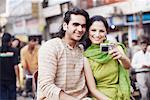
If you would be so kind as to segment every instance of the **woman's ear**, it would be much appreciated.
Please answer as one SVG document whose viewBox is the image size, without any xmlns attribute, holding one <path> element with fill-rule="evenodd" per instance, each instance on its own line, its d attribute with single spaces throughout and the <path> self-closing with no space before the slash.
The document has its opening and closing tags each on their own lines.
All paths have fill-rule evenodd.
<svg viewBox="0 0 150 100">
<path fill-rule="evenodd" d="M 66 32 L 68 25 L 67 27 L 67 23 L 64 22 L 63 25 L 63 30 L 65 30 Z"/>
</svg>

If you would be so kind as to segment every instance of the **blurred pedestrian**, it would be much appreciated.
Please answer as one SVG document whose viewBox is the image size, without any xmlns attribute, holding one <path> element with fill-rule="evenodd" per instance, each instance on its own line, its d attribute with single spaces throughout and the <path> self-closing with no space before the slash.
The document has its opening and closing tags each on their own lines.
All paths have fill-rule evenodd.
<svg viewBox="0 0 150 100">
<path fill-rule="evenodd" d="M 135 69 L 137 82 L 140 90 L 141 96 L 141 100 L 149 100 L 150 96 L 149 98 L 150 93 L 149 95 L 150 91 L 150 51 L 149 53 L 147 49 L 148 45 L 148 38 L 144 36 L 140 38 L 139 43 L 140 41 L 141 50 L 135 53 L 132 60 L 132 67 Z"/>
<path fill-rule="evenodd" d="M 16 75 L 18 78 L 19 73 L 17 64 L 18 64 L 19 60 L 18 62 L 18 54 L 16 49 L 11 47 L 11 40 L 12 38 L 10 34 L 8 33 L 4 33 L 2 37 L 2 46 L 0 48 L 0 100 L 16 100 Z"/>
<path fill-rule="evenodd" d="M 129 48 L 129 58 L 132 60 L 133 55 L 138 51 L 142 49 L 141 48 L 138 43 L 138 40 L 132 40 L 132 46 L 133 47 Z"/>
<path fill-rule="evenodd" d="M 102 16 L 94 16 L 90 19 L 89 24 L 89 31 L 88 29 L 89 36 L 89 40 L 90 38 L 92 44 L 88 47 L 84 54 L 86 58 L 85 57 L 85 62 L 84 67 L 87 84 L 94 100 L 130 100 L 130 83 L 128 74 L 126 69 L 129 69 L 131 65 L 130 66 L 130 61 L 128 57 L 126 55 L 124 49 L 125 51 L 125 47 L 120 43 L 113 43 L 107 40 L 106 36 L 109 31 L 108 32 L 109 27 L 107 22 L 105 18 Z"/>
<path fill-rule="evenodd" d="M 12 46 L 11 44 L 12 47 L 17 49 L 18 51 L 19 59 L 20 61 L 20 51 L 22 47 L 21 46 L 21 41 L 17 38 L 13 38 L 12 41 Z"/>
<path fill-rule="evenodd" d="M 20 48 L 20 43 L 21 41 L 17 38 L 13 38 L 12 43 L 12 47 L 15 48 Z"/>
<path fill-rule="evenodd" d="M 25 46 L 22 48 L 21 49 L 20 55 L 21 59 L 21 63 L 23 67 L 25 76 L 25 91 L 23 92 L 23 96 L 29 96 L 31 94 L 32 90 L 32 76 L 34 72 L 38 69 L 38 53 L 39 47 L 38 42 L 36 37 L 30 37 L 29 39 L 29 43 Z"/>
<path fill-rule="evenodd" d="M 58 38 L 55 38 L 48 41 L 44 43 L 41 47 L 39 51 L 39 55 L 38 59 L 39 63 L 38 74 L 38 82 L 37 99 L 40 100 L 82 100 L 82 98 L 86 97 L 88 92 L 88 91 L 85 80 L 83 64 L 83 48 L 80 47 L 78 43 L 84 34 L 85 33 L 87 24 L 89 17 L 88 13 L 85 10 L 77 8 L 73 8 L 65 13 L 64 20 L 60 32 L 59 30 Z"/>
<path fill-rule="evenodd" d="M 16 49 L 18 52 L 18 56 L 19 62 L 20 64 L 20 53 L 21 45 L 20 47 L 21 41 L 17 38 L 13 37 L 11 45 L 11 47 Z M 23 90 L 21 89 L 23 89 L 22 86 L 21 82 L 22 84 L 21 80 L 22 82 L 21 77 L 21 72 L 19 64 L 18 63 L 19 71 L 19 79 L 17 79 L 17 92 L 20 96 L 21 95 Z"/>
</svg>

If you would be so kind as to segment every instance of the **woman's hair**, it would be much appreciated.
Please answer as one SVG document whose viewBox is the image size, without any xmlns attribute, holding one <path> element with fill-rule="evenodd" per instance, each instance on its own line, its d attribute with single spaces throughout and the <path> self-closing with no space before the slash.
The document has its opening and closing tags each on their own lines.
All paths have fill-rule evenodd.
<svg viewBox="0 0 150 100">
<path fill-rule="evenodd" d="M 92 17 L 91 17 L 89 22 L 88 25 L 88 31 L 90 27 L 95 21 L 101 21 L 104 25 L 106 29 L 107 33 L 109 29 L 109 26 L 107 22 L 106 18 L 102 17 L 104 16 L 97 15 Z"/>
<path fill-rule="evenodd" d="M 68 24 L 71 19 L 71 14 L 80 15 L 84 16 L 86 20 L 86 23 L 89 21 L 89 15 L 85 10 L 77 8 L 76 6 L 75 8 L 71 9 L 66 12 L 64 16 L 64 20 L 63 21 Z M 63 30 L 63 25 L 61 25 L 61 29 L 60 30 L 57 34 L 57 37 L 63 38 L 65 35 L 65 30 Z M 87 25 L 88 24 L 86 24 L 86 25 Z M 86 27 L 87 29 L 87 26 Z"/>
<path fill-rule="evenodd" d="M 1 52 L 8 52 L 10 47 L 11 47 L 11 44 L 10 46 L 12 37 L 9 33 L 4 33 L 2 37 L 2 43 Z"/>
</svg>

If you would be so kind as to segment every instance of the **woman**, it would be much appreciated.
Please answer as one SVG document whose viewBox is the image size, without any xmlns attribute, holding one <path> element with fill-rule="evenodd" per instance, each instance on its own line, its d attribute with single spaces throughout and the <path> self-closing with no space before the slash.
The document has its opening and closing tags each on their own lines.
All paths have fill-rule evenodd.
<svg viewBox="0 0 150 100">
<path fill-rule="evenodd" d="M 106 40 L 106 34 L 108 33 L 108 29 L 109 27 L 107 22 L 105 18 L 101 16 L 94 16 L 90 19 L 89 26 L 89 31 L 88 29 L 89 34 L 89 38 L 91 42 L 91 44 L 87 49 L 84 54 L 85 56 L 85 62 L 84 67 L 87 84 L 92 95 L 98 100 L 130 100 L 130 84 L 128 74 L 126 70 L 124 69 L 129 69 L 130 67 L 130 62 L 126 55 L 125 54 L 125 47 L 121 44 L 120 43 L 114 44 Z M 103 45 L 103 50 L 100 50 L 101 46 L 99 45 Z M 107 48 L 107 45 L 109 45 L 112 47 Z M 110 50 L 107 52 L 108 49 L 112 49 Z M 94 79 L 93 77 L 94 75 Z"/>
</svg>

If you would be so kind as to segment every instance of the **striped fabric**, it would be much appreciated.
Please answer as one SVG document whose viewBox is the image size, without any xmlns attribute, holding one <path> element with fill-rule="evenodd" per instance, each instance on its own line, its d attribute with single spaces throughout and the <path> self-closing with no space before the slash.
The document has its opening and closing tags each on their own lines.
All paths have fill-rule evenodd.
<svg viewBox="0 0 150 100">
<path fill-rule="evenodd" d="M 62 39 L 56 38 L 50 40 L 43 45 L 41 47 L 39 51 L 39 59 L 38 57 L 39 62 L 39 66 L 38 89 L 38 100 L 59 100 L 59 94 L 61 90 L 68 94 L 80 99 L 84 97 L 86 97 L 88 91 L 86 86 L 84 73 L 83 66 L 83 54 L 82 56 L 83 50 L 78 46 L 77 46 L 74 48 L 69 47 Z"/>
</svg>

